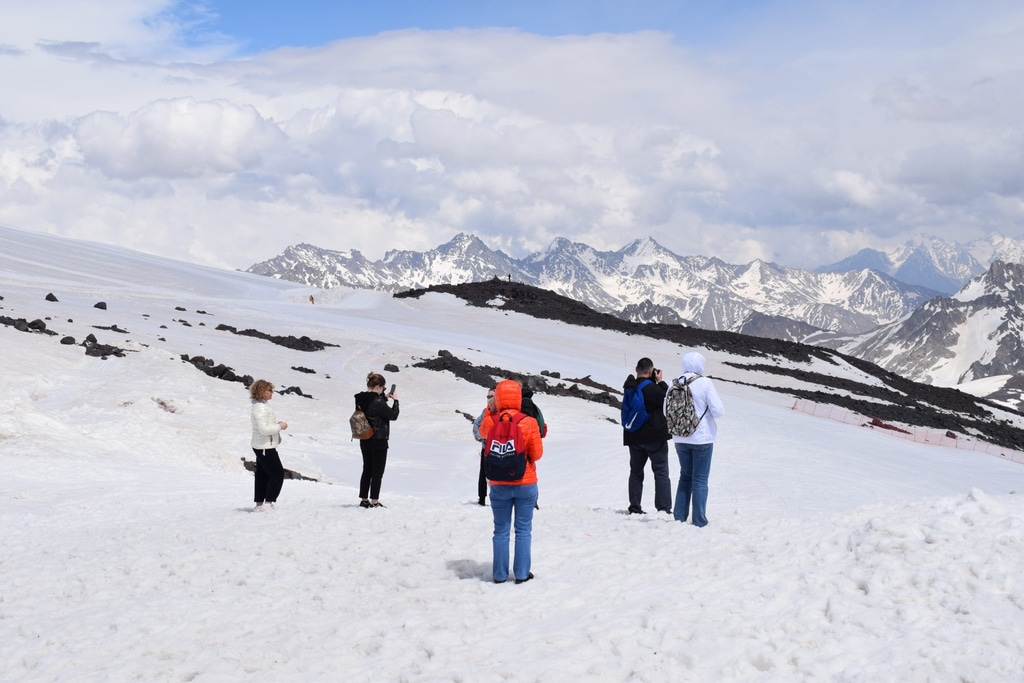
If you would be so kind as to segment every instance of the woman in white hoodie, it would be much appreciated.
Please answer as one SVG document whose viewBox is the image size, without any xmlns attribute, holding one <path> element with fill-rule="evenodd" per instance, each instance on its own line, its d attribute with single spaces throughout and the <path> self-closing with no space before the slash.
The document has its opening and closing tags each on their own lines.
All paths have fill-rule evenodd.
<svg viewBox="0 0 1024 683">
<path fill-rule="evenodd" d="M 692 523 L 699 528 L 707 525 L 706 506 L 710 468 L 714 443 L 717 433 L 716 419 L 724 416 L 724 406 L 711 380 L 703 375 L 705 367 L 705 358 L 697 352 L 689 352 L 682 359 L 683 375 L 677 380 L 681 383 L 691 378 L 690 387 L 696 415 L 701 416 L 700 422 L 694 432 L 687 436 L 672 435 L 680 466 L 680 475 L 673 512 L 675 520 L 682 522 L 687 522 L 692 499 Z"/>
<path fill-rule="evenodd" d="M 250 387 L 252 432 L 251 445 L 256 457 L 254 501 L 256 505 L 254 511 L 258 512 L 273 509 L 283 484 L 284 472 L 276 447 L 281 441 L 281 431 L 287 429 L 287 422 L 278 421 L 268 403 L 273 396 L 274 384 L 262 379 L 253 382 Z"/>
</svg>

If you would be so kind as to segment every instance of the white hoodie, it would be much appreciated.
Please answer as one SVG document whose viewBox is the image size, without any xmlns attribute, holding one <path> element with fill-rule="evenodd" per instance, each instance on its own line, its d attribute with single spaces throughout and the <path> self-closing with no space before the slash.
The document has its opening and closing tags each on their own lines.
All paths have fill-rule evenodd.
<svg viewBox="0 0 1024 683">
<path fill-rule="evenodd" d="M 692 393 L 696 415 L 704 415 L 694 433 L 688 436 L 672 436 L 674 442 L 693 444 L 702 444 L 713 443 L 717 435 L 717 426 L 716 419 L 724 416 L 724 406 L 711 380 L 703 375 L 705 367 L 705 358 L 698 352 L 688 352 L 682 359 L 683 374 L 679 378 L 680 382 L 689 377 L 701 375 L 689 385 Z"/>
</svg>

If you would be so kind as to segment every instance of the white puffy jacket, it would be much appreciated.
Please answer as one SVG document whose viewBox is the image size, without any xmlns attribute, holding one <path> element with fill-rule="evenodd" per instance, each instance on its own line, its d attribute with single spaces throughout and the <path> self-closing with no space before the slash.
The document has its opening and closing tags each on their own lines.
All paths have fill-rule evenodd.
<svg viewBox="0 0 1024 683">
<path fill-rule="evenodd" d="M 281 427 L 267 401 L 253 399 L 251 413 L 252 431 L 251 447 L 258 450 L 275 448 L 281 441 Z"/>
</svg>

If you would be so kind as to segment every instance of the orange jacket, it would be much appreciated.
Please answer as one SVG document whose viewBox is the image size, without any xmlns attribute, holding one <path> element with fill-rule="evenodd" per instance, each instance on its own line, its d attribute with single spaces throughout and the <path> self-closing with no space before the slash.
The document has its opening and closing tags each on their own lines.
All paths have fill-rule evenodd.
<svg viewBox="0 0 1024 683">
<path fill-rule="evenodd" d="M 523 479 L 515 482 L 488 482 L 497 485 L 523 485 L 534 484 L 538 483 L 535 464 L 543 455 L 543 445 L 538 424 L 534 418 L 527 416 L 520 421 L 519 425 L 526 443 L 527 463 Z M 495 404 L 497 408 L 498 414 L 508 413 L 513 415 L 520 410 L 522 397 L 520 385 L 512 380 L 506 380 L 499 383 L 495 390 Z M 484 417 L 480 426 L 480 433 L 486 438 L 494 422 L 494 413 L 488 413 Z"/>
</svg>

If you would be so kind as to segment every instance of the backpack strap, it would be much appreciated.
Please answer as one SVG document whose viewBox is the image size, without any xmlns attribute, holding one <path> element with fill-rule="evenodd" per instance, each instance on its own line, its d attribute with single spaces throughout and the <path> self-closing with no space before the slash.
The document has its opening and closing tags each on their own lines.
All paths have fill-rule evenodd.
<svg viewBox="0 0 1024 683">
<path fill-rule="evenodd" d="M 694 376 L 686 379 L 683 383 L 688 386 L 692 383 L 697 379 L 704 377 L 698 373 L 694 373 Z M 701 422 L 708 411 L 710 406 L 706 404 L 705 409 L 701 414 L 700 418 L 698 418 L 698 424 Z"/>
</svg>

